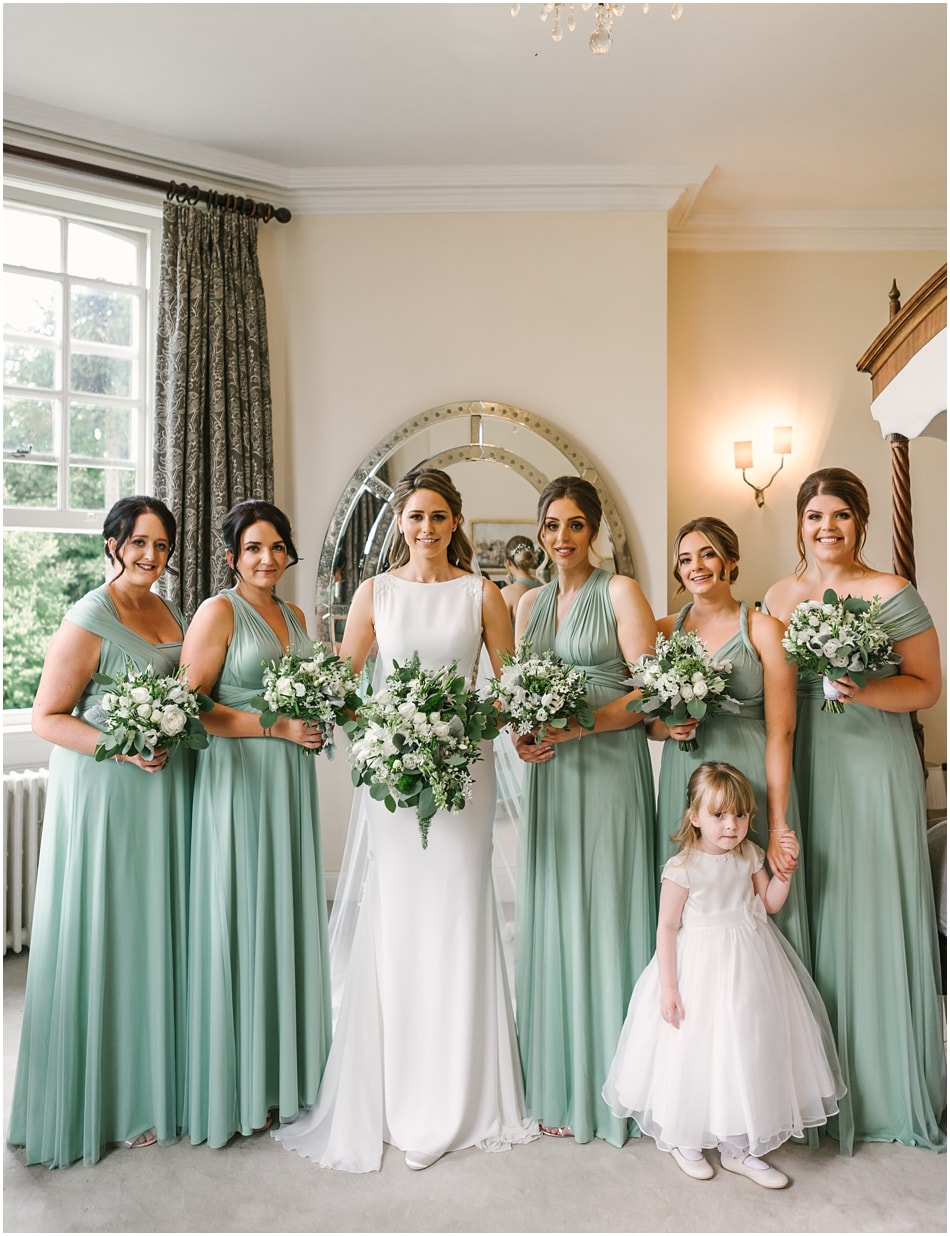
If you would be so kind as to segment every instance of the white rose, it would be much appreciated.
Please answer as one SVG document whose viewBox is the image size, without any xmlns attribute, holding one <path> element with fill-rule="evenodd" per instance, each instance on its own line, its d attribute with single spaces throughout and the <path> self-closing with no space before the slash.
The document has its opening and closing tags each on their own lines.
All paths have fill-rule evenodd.
<svg viewBox="0 0 950 1236">
<path fill-rule="evenodd" d="M 296 681 L 293 685 L 294 691 L 298 698 L 303 697 L 306 693 L 306 688 L 304 684 Z"/>
<path fill-rule="evenodd" d="M 114 693 L 107 692 L 102 696 L 101 703 L 102 708 L 107 712 L 111 711 L 116 707 L 117 697 Z"/>
<path fill-rule="evenodd" d="M 134 710 L 135 715 L 144 720 L 150 720 L 152 715 L 152 706 L 150 702 L 148 703 L 139 703 Z"/>
<path fill-rule="evenodd" d="M 280 676 L 274 685 L 274 690 L 278 696 L 288 697 L 294 695 L 294 685 L 291 679 L 286 676 Z"/>
<path fill-rule="evenodd" d="M 161 731 L 167 735 L 177 735 L 185 729 L 187 722 L 187 715 L 178 707 L 172 705 L 166 708 L 161 720 Z"/>
<path fill-rule="evenodd" d="M 415 716 L 417 710 L 415 704 L 410 701 L 406 701 L 398 706 L 397 711 L 398 715 L 405 718 L 411 718 Z"/>
<path fill-rule="evenodd" d="M 151 694 L 147 687 L 133 687 L 129 693 L 132 701 L 136 704 L 142 704 L 151 700 Z"/>
<path fill-rule="evenodd" d="M 705 697 L 708 694 L 709 688 L 706 682 L 701 677 L 698 681 L 694 681 L 692 688 L 693 694 L 696 698 L 701 699 Z"/>
<path fill-rule="evenodd" d="M 683 684 L 680 688 L 680 695 L 684 701 L 688 701 L 693 698 L 695 692 L 693 686 L 690 684 Z"/>
</svg>

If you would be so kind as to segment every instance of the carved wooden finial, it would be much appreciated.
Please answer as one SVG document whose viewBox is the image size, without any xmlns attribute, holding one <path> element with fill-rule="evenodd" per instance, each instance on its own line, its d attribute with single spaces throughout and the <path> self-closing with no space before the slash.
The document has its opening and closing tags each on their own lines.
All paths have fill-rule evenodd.
<svg viewBox="0 0 950 1236">
<path fill-rule="evenodd" d="M 893 319 L 901 311 L 901 294 L 896 282 L 896 277 L 892 282 L 892 286 L 889 293 L 889 318 Z"/>
</svg>

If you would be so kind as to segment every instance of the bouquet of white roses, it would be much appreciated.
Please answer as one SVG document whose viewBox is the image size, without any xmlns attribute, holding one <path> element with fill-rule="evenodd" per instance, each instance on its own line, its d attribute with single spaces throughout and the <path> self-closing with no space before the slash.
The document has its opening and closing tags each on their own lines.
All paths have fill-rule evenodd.
<svg viewBox="0 0 950 1236">
<path fill-rule="evenodd" d="M 96 761 L 100 762 L 118 755 L 141 754 L 150 760 L 157 749 L 172 751 L 177 747 L 200 749 L 208 747 L 208 736 L 198 717 L 199 712 L 211 710 L 214 702 L 208 697 L 191 691 L 185 677 L 185 667 L 180 667 L 174 675 L 159 676 L 151 665 L 138 671 L 131 660 L 127 660 L 127 670 L 112 677 L 98 672 L 92 675 L 94 681 L 109 688 L 95 705 L 84 714 L 84 719 L 105 732 L 93 751 Z"/>
<path fill-rule="evenodd" d="M 465 679 L 456 673 L 457 663 L 435 670 L 421 670 L 417 652 L 406 664 L 393 663 L 393 669 L 382 688 L 363 703 L 350 730 L 355 739 L 350 750 L 353 783 L 369 785 L 371 798 L 382 801 L 392 813 L 399 807 L 416 807 L 423 848 L 427 848 L 429 824 L 438 809 L 459 812 L 465 805 L 474 781 L 469 768 L 481 757 L 480 741 L 498 736 L 498 714 L 493 701 L 481 698 L 467 687 Z"/>
<path fill-rule="evenodd" d="M 532 653 L 530 642 L 522 639 L 514 653 L 501 653 L 503 666 L 500 677 L 489 681 L 488 689 L 501 705 L 500 724 L 511 724 L 516 733 L 525 734 L 537 729 L 536 743 L 542 743 L 547 726 L 563 730 L 573 715 L 583 729 L 594 729 L 594 716 L 585 698 L 586 676 L 583 670 L 567 664 L 552 651 Z"/>
<path fill-rule="evenodd" d="M 894 652 L 892 637 L 880 618 L 881 598 L 875 595 L 870 601 L 857 597 L 839 598 L 833 589 L 827 589 L 821 602 L 808 600 L 794 607 L 782 644 L 788 661 L 796 665 L 800 672 L 822 675 L 825 698 L 821 707 L 824 712 L 841 713 L 845 710 L 832 683 L 848 675 L 858 687 L 864 687 L 868 673 L 900 662 L 900 656 Z"/>
<path fill-rule="evenodd" d="M 675 630 L 668 636 L 657 634 L 654 653 L 641 656 L 631 667 L 631 684 L 641 687 L 641 696 L 626 707 L 649 716 L 655 715 L 670 727 L 687 723 L 690 719 L 700 720 L 717 712 L 739 712 L 738 701 L 726 694 L 726 677 L 733 669 L 730 661 L 718 661 L 711 657 L 701 638 L 694 632 Z M 699 747 L 696 738 L 679 741 L 680 750 L 691 751 Z"/>
<path fill-rule="evenodd" d="M 288 653 L 275 662 L 262 662 L 264 668 L 262 694 L 251 700 L 252 705 L 261 710 L 260 723 L 263 729 L 271 729 L 279 715 L 300 719 L 319 725 L 324 737 L 322 749 L 332 759 L 334 750 L 333 726 L 346 724 L 361 703 L 357 690 L 358 680 L 349 662 L 332 653 L 323 643 L 314 642 L 310 654 Z M 315 749 L 305 748 L 308 755 Z"/>
</svg>

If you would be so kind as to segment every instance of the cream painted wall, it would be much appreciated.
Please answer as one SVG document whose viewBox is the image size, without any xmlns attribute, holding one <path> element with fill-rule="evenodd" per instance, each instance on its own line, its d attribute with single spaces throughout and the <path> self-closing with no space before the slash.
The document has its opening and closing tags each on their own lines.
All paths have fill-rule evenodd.
<svg viewBox="0 0 950 1236">
<path fill-rule="evenodd" d="M 300 216 L 284 229 L 261 229 L 260 248 L 267 298 L 275 415 L 276 498 L 291 514 L 301 561 L 284 593 L 312 616 L 316 567 L 329 519 L 347 480 L 378 439 L 415 413 L 453 400 L 498 399 L 535 412 L 569 432 L 588 451 L 621 509 L 644 591 L 655 608 L 665 604 L 667 270 L 665 213 Z M 344 759 L 319 767 L 326 867 L 331 878 L 339 864 L 349 811 L 350 784 Z"/>
<path fill-rule="evenodd" d="M 799 481 L 819 466 L 845 466 L 859 475 L 868 486 L 873 507 L 867 559 L 882 569 L 891 570 L 890 448 L 870 414 L 871 378 L 856 371 L 854 364 L 888 320 L 888 291 L 895 276 L 905 301 L 946 259 L 941 253 L 674 253 L 670 255 L 669 302 L 668 526 L 671 534 L 689 518 L 716 513 L 737 530 L 743 552 L 737 591 L 748 600 L 760 599 L 769 584 L 795 567 L 795 497 Z M 918 586 L 930 608 L 940 637 L 946 683 L 946 443 L 922 438 L 910 444 Z M 793 425 L 793 452 L 759 508 L 733 465 L 733 441 L 753 438 L 756 463 L 748 475 L 761 485 L 777 463 L 770 450 L 773 425 Z M 922 716 L 929 761 L 946 762 L 946 707 L 945 700 Z M 670 613 L 681 605 L 668 572 Z"/>
</svg>

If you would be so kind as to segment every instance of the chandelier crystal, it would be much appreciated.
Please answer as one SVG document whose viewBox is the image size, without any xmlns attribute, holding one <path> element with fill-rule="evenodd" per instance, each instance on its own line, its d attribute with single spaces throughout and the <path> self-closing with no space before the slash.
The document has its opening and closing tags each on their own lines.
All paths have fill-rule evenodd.
<svg viewBox="0 0 950 1236">
<path fill-rule="evenodd" d="M 595 8 L 595 28 L 588 41 L 591 52 L 596 55 L 606 54 L 610 49 L 612 42 L 612 28 L 614 19 L 623 15 L 625 7 L 624 3 L 585 3 L 580 6 L 585 12 Z M 567 10 L 566 23 L 567 31 L 572 32 L 576 29 L 575 7 L 574 3 L 542 3 L 539 20 L 544 24 L 553 13 L 552 40 L 559 43 L 563 38 L 562 11 Z M 679 20 L 683 13 L 683 4 L 677 2 L 671 6 L 670 16 L 674 20 Z M 512 17 L 518 16 L 521 8 L 521 3 L 513 3 L 510 10 Z M 643 13 L 648 14 L 651 5 L 644 2 L 641 7 Z"/>
</svg>

